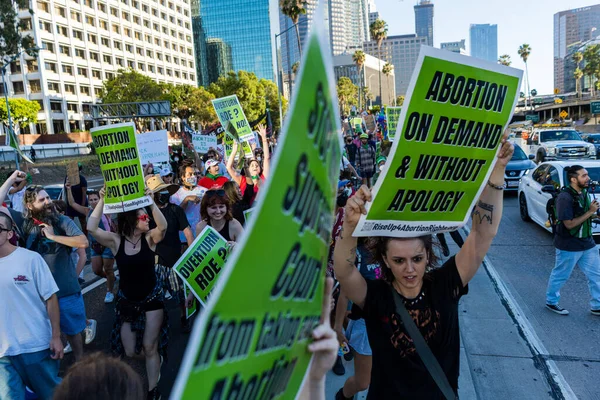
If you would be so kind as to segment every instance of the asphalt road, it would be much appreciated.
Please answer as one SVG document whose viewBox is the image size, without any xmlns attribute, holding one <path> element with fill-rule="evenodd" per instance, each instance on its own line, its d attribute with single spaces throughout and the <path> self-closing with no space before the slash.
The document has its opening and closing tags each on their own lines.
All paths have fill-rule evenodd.
<svg viewBox="0 0 600 400">
<path fill-rule="evenodd" d="M 570 316 L 560 316 L 545 309 L 545 291 L 548 277 L 554 265 L 554 251 L 551 234 L 535 224 L 524 222 L 520 219 L 516 194 L 506 193 L 505 198 L 504 214 L 499 233 L 488 253 L 488 257 L 545 347 L 549 353 L 542 356 L 554 361 L 568 384 L 579 399 L 600 399 L 600 387 L 596 384 L 600 373 L 600 347 L 599 336 L 600 318 L 589 313 L 589 293 L 586 278 L 577 267 L 562 291 L 561 305 L 571 311 Z M 86 347 L 86 351 L 101 351 L 108 352 L 110 332 L 114 316 L 114 304 L 103 304 L 105 285 L 101 284 L 84 295 L 88 317 L 98 320 L 98 328 L 96 340 Z M 171 299 L 168 304 L 171 333 L 169 348 L 169 360 L 163 366 L 159 387 L 165 397 L 169 394 L 177 374 L 189 336 L 181 333 L 178 307 Z M 350 374 L 349 370 L 344 378 L 328 379 L 328 393 L 334 393 Z M 143 360 L 127 360 L 141 375 L 145 376 Z M 65 369 L 72 361 L 72 356 L 67 356 L 62 364 Z M 529 389 L 523 388 L 524 393 Z"/>
</svg>

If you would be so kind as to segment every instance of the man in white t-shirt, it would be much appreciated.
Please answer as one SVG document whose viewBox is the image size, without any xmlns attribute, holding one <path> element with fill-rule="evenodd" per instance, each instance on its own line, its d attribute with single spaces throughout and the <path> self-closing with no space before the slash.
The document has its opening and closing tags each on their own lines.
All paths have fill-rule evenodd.
<svg viewBox="0 0 600 400">
<path fill-rule="evenodd" d="M 170 202 L 181 207 L 184 210 L 194 237 L 196 236 L 195 228 L 200 219 L 200 203 L 203 196 L 207 189 L 197 185 L 196 169 L 194 165 L 188 165 L 183 165 L 180 169 L 180 178 L 183 185 L 175 194 L 170 197 Z M 188 243 L 183 232 L 180 232 L 180 239 L 181 243 Z"/>
<path fill-rule="evenodd" d="M 23 199 L 26 188 L 27 181 L 25 179 L 21 181 L 13 183 L 11 187 L 8 192 L 8 197 L 11 202 L 11 208 L 16 211 L 23 212 L 24 208 Z M 4 200 L 2 198 L 0 202 Z"/>
<path fill-rule="evenodd" d="M 39 254 L 10 244 L 13 234 L 13 222 L 9 215 L 0 211 L 0 305 L 0 380 L 0 399 L 25 399 L 25 384 L 34 391 L 40 399 L 51 399 L 54 389 L 60 382 L 58 375 L 59 361 L 63 356 L 63 347 L 60 337 L 60 317 L 58 299 L 56 294 L 59 290 L 45 261 Z"/>
</svg>

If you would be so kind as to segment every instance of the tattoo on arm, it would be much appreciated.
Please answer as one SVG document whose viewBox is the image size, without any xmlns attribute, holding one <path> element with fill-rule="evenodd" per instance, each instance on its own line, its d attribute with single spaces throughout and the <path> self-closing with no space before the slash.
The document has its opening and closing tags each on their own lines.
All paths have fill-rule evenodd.
<svg viewBox="0 0 600 400">
<path fill-rule="evenodd" d="M 482 224 L 486 219 L 491 225 L 493 222 L 493 215 L 494 205 L 485 203 L 480 200 L 475 208 L 473 209 L 472 216 L 473 221 Z"/>
<path fill-rule="evenodd" d="M 356 253 L 357 247 L 353 247 L 350 251 L 350 255 L 351 254 L 346 260 L 348 265 L 352 267 L 355 267 Z"/>
</svg>

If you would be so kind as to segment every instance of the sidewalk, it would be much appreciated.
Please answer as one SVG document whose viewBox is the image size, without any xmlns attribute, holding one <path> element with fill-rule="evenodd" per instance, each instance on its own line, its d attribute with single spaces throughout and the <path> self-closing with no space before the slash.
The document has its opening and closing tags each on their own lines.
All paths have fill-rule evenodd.
<svg viewBox="0 0 600 400">
<path fill-rule="evenodd" d="M 484 266 L 482 266 L 469 285 L 469 293 L 462 298 L 459 307 L 461 338 L 461 359 L 459 383 L 459 396 L 461 400 L 486 399 L 511 399 L 530 400 L 552 399 L 550 386 L 543 372 L 537 368 L 531 351 L 526 341 L 520 334 L 519 328 L 506 308 Z M 326 387 L 326 399 L 332 400 L 347 378 L 353 375 L 353 363 L 344 361 L 346 372 L 344 376 L 337 376 L 330 371 L 327 376 Z M 366 399 L 367 390 L 354 397 L 358 399 Z M 459 248 L 450 244 L 451 254 L 455 254 Z"/>
</svg>

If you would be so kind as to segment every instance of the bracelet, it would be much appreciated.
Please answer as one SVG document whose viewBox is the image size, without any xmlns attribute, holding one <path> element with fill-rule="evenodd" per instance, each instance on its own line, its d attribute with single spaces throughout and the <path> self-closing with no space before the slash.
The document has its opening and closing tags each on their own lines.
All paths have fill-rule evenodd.
<svg viewBox="0 0 600 400">
<path fill-rule="evenodd" d="M 505 189 L 507 185 L 505 181 L 501 186 L 499 186 L 494 184 L 489 180 L 488 179 L 487 185 L 496 190 L 500 190 L 500 191 Z"/>
</svg>

